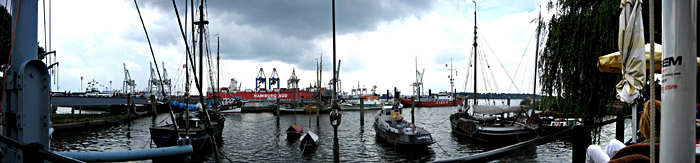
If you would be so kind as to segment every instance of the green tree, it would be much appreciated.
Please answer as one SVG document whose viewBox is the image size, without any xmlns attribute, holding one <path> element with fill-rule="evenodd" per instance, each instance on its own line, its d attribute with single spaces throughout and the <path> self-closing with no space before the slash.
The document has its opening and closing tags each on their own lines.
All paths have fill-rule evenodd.
<svg viewBox="0 0 700 163">
<path fill-rule="evenodd" d="M 541 57 L 538 68 L 540 76 L 542 91 L 550 95 L 559 96 L 554 105 L 558 106 L 559 111 L 576 113 L 580 116 L 590 118 L 603 116 L 607 102 L 615 99 L 614 85 L 621 79 L 621 74 L 601 73 L 597 67 L 597 58 L 601 56 L 618 51 L 618 38 L 620 6 L 620 0 L 560 0 L 558 4 L 549 3 L 548 9 L 556 8 L 557 12 L 548 23 L 546 32 L 548 36 Z M 660 3 L 656 3 L 655 12 L 655 43 L 661 43 L 661 10 Z M 648 43 L 649 41 L 648 23 L 649 5 L 645 3 L 642 7 L 642 11 L 644 23 L 644 35 Z"/>
<path fill-rule="evenodd" d="M 548 6 L 557 8 L 558 12 L 551 19 L 547 26 L 548 35 L 538 68 L 540 76 L 542 91 L 550 95 L 557 95 L 561 97 L 557 103 L 561 111 L 575 113 L 579 116 L 589 118 L 603 116 L 605 105 L 609 100 L 614 99 L 614 86 L 620 78 L 620 74 L 603 73 L 599 71 L 596 64 L 598 57 L 617 51 L 618 25 L 619 12 L 622 11 L 619 7 L 620 0 L 562 0 L 557 4 Z"/>
<path fill-rule="evenodd" d="M 9 58 L 8 57 L 10 52 L 11 44 L 11 37 L 12 39 L 11 31 L 12 17 L 8 11 L 4 6 L 0 5 L 0 70 L 4 70 L 4 67 L 6 67 L 7 62 Z M 46 52 L 44 48 L 40 46 L 38 46 L 38 56 Z M 43 59 L 43 57 L 42 57 L 38 59 Z"/>
<path fill-rule="evenodd" d="M 0 5 L 0 70 L 3 70 L 7 61 L 10 49 L 11 33 L 11 27 L 10 29 L 11 23 L 11 17 L 9 13 L 5 8 L 5 6 Z"/>
</svg>

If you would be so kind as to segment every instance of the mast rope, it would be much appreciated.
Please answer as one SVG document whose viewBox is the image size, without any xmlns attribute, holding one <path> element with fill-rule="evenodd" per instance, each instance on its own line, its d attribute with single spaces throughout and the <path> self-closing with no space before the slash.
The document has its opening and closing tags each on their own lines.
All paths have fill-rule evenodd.
<svg viewBox="0 0 700 163">
<path fill-rule="evenodd" d="M 526 46 L 525 50 L 524 50 L 520 60 L 523 61 L 527 53 L 526 52 L 528 51 L 529 47 L 530 44 L 532 39 L 533 39 L 535 35 L 536 37 L 536 31 L 533 31 L 530 38 L 527 43 Z M 522 62 L 519 62 L 517 68 L 516 66 L 516 71 L 514 75 L 513 74 L 513 78 L 517 78 L 516 77 L 520 69 L 519 68 Z M 518 92 L 520 92 L 519 89 Z M 510 91 L 510 88 L 509 89 Z"/>
<path fill-rule="evenodd" d="M 483 35 L 480 35 L 480 37 L 484 38 L 483 41 L 490 50 L 493 55 L 495 56 L 496 60 L 500 66 L 504 71 L 511 82 L 511 83 L 509 86 L 508 92 L 509 90 L 510 92 L 510 87 L 515 87 L 516 91 L 519 92 L 521 92 L 520 91 L 518 87 L 515 83 L 514 81 L 515 75 L 511 76 L 508 71 L 503 65 L 498 56 L 494 55 L 497 53 L 495 53 L 490 45 Z M 516 75 L 518 69 L 516 67 Z M 526 49 L 527 51 L 527 46 Z M 522 62 L 522 57 L 521 60 Z M 520 61 L 519 64 L 521 63 Z M 528 43 L 529 45 L 529 42 Z"/>
</svg>

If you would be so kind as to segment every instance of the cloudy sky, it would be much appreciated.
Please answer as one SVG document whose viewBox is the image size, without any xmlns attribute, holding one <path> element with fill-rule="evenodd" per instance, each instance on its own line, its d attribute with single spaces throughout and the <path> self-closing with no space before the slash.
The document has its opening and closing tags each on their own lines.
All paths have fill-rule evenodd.
<svg viewBox="0 0 700 163">
<path fill-rule="evenodd" d="M 457 74 L 454 81 L 455 89 L 463 92 L 469 75 L 467 91 L 472 92 L 473 70 L 468 59 L 473 59 L 474 2 L 465 0 L 456 1 L 396 0 L 337 0 L 336 5 L 336 58 L 342 60 L 340 75 L 343 90 L 348 92 L 359 84 L 369 89 L 376 84 L 380 93 L 397 86 L 404 94 L 410 94 L 412 89 L 410 85 L 415 81 L 416 57 L 418 70 L 425 69 L 424 86 L 434 92 L 449 90 L 450 60 Z M 233 0 L 220 1 L 214 0 L 205 5 L 211 54 L 216 54 L 216 38 L 220 37 L 221 73 L 221 85 L 226 86 L 232 77 L 242 82 L 243 89 L 253 89 L 258 71 L 262 67 L 267 77 L 275 67 L 282 81 L 281 87 L 285 87 L 293 68 L 301 80 L 300 85 L 305 87 L 314 82 L 317 58 L 323 57 L 323 80 L 326 84 L 332 75 L 332 29 L 331 0 L 267 1 Z M 125 64 L 140 91 L 146 89 L 150 71 L 148 63 L 153 61 L 133 0 L 63 0 L 51 3 L 52 50 L 57 51 L 60 64 L 58 82 L 52 83 L 54 91 L 78 91 L 81 86 L 79 77 L 83 76 L 83 89 L 92 78 L 107 87 L 112 80 L 112 89 L 121 89 Z M 535 49 L 535 22 L 540 6 L 544 7 L 549 0 L 477 0 L 478 39 L 480 55 L 478 78 L 479 92 L 503 92 L 532 93 L 534 53 Z M 182 89 L 184 80 L 182 67 L 186 50 L 172 2 L 167 0 L 139 1 L 139 7 L 152 42 L 158 66 L 166 68 L 177 89 Z M 191 31 L 191 15 L 185 16 L 185 0 L 176 0 L 178 10 L 184 25 Z M 43 46 L 44 42 L 42 1 L 39 1 L 39 43 Z M 187 42 L 191 44 L 191 33 L 187 32 Z M 542 14 L 550 15 L 545 9 Z"/>
</svg>

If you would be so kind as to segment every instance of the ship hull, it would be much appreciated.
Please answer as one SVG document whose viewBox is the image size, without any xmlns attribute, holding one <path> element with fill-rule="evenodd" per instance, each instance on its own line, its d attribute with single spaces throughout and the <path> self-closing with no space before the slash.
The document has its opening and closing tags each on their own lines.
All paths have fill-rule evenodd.
<svg viewBox="0 0 700 163">
<path fill-rule="evenodd" d="M 456 100 L 444 100 L 424 101 L 415 101 L 416 107 L 433 107 L 450 106 L 454 106 L 461 105 L 464 101 L 464 99 L 460 98 Z M 405 99 L 401 99 L 401 104 L 405 106 L 412 106 L 412 99 L 408 98 L 403 98 Z"/>
</svg>

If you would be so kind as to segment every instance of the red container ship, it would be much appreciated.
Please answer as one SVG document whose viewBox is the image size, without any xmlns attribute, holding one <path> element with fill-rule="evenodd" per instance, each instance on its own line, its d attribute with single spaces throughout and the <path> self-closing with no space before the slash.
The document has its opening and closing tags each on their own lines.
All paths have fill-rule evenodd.
<svg viewBox="0 0 700 163">
<path fill-rule="evenodd" d="M 464 101 L 464 97 L 456 97 L 456 99 L 454 99 L 449 96 L 445 96 L 439 95 L 441 96 L 436 96 L 429 98 L 420 98 L 420 100 L 415 100 L 416 107 L 432 107 L 449 106 L 453 106 L 462 105 Z M 409 106 L 413 105 L 412 104 L 411 98 L 404 98 L 400 99 L 401 103 L 404 107 Z"/>
<path fill-rule="evenodd" d="M 274 88 L 270 90 L 260 89 L 256 91 L 252 90 L 253 89 L 240 90 L 238 83 L 235 79 L 231 79 L 230 87 L 223 87 L 215 93 L 211 89 L 207 93 L 207 98 L 213 98 L 215 97 L 223 99 L 233 98 L 234 99 L 239 99 L 243 101 L 249 101 L 274 100 L 279 99 L 283 100 L 300 99 L 314 99 L 314 95 L 316 92 L 316 88 L 295 89 L 279 88 Z"/>
</svg>

